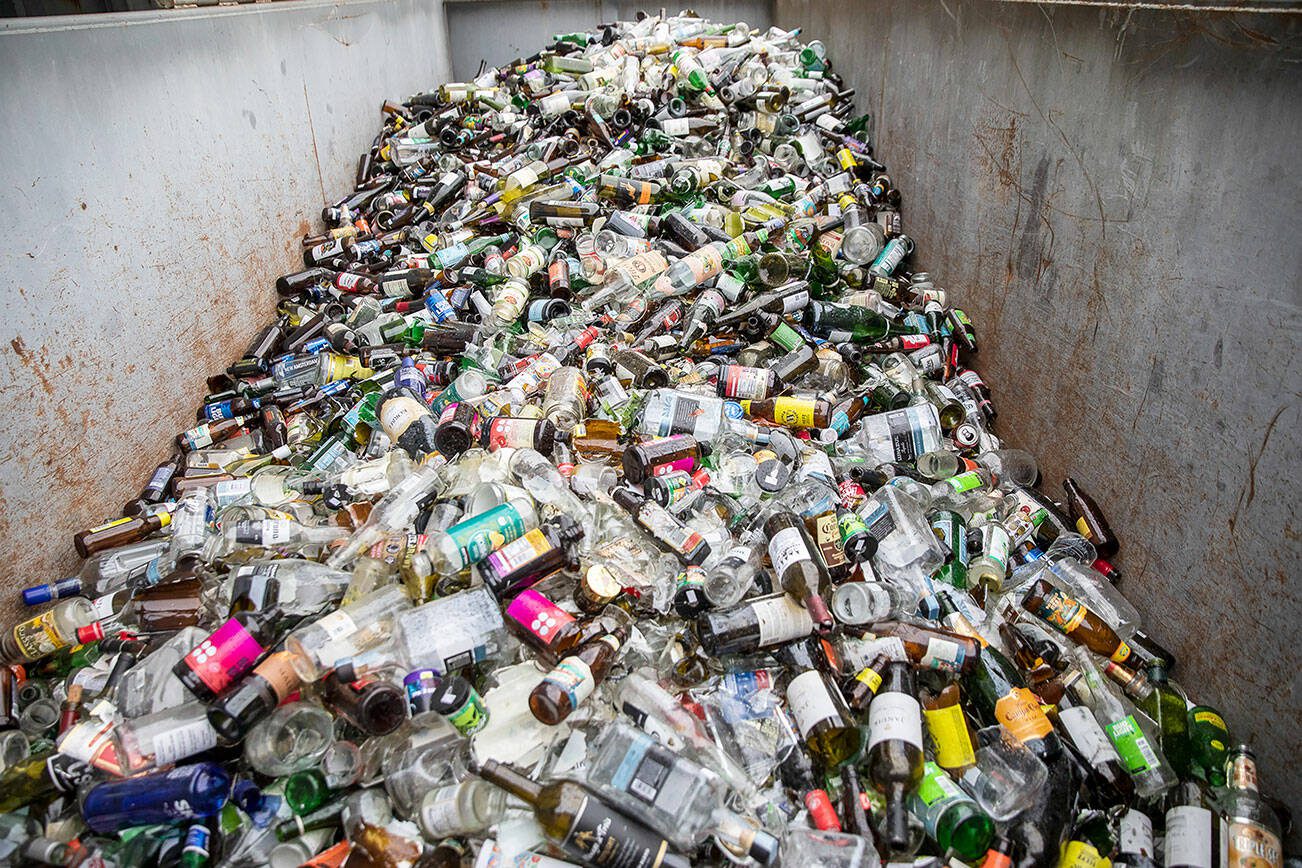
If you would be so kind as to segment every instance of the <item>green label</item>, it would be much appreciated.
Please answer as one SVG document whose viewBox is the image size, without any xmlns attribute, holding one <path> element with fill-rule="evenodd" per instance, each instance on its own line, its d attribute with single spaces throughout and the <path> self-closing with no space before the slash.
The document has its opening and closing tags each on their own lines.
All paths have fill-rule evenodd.
<svg viewBox="0 0 1302 868">
<path fill-rule="evenodd" d="M 946 480 L 946 484 L 950 486 L 956 493 L 963 493 L 978 488 L 982 485 L 983 481 L 978 471 L 968 471 L 952 477 Z"/>
<path fill-rule="evenodd" d="M 449 528 L 447 532 L 462 553 L 466 565 L 484 560 L 491 553 L 505 544 L 521 537 L 526 531 L 524 520 L 515 507 L 508 503 L 500 505 Z"/>
<path fill-rule="evenodd" d="M 782 321 L 769 336 L 772 341 L 788 351 L 794 350 L 804 344 L 803 338 L 788 325 Z"/>
<path fill-rule="evenodd" d="M 962 795 L 957 786 L 944 770 L 935 763 L 928 760 L 924 766 L 924 774 L 917 791 L 917 796 L 929 807 L 944 799 L 954 797 L 961 797 Z"/>
<path fill-rule="evenodd" d="M 1132 774 L 1146 771 L 1157 765 L 1157 758 L 1135 719 L 1131 714 L 1124 718 L 1106 725 L 1105 729 L 1117 752 L 1127 767 L 1128 771 Z"/>
</svg>

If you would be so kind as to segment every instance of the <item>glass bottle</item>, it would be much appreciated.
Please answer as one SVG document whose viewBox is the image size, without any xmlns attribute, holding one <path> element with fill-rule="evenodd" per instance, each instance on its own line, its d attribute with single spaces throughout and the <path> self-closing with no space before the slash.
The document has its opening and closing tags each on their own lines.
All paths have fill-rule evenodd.
<svg viewBox="0 0 1302 868">
<path fill-rule="evenodd" d="M 91 631 L 96 622 L 93 604 L 83 597 L 74 597 L 60 601 L 40 614 L 21 621 L 0 636 L 0 653 L 7 662 L 20 663 L 37 660 L 64 647 L 93 641 L 95 634 L 102 635 L 102 631 Z"/>
<path fill-rule="evenodd" d="M 89 788 L 81 795 L 80 808 L 85 823 L 96 833 L 111 834 L 125 828 L 210 816 L 221 810 L 230 794 L 231 780 L 228 771 L 214 763 L 201 763 L 119 781 L 101 783 Z"/>
<path fill-rule="evenodd" d="M 995 830 L 994 822 L 935 762 L 925 762 L 923 775 L 917 790 L 910 798 L 911 811 L 922 820 L 927 835 L 936 842 L 942 852 L 951 852 L 959 859 L 970 862 L 986 853 Z"/>
<path fill-rule="evenodd" d="M 705 612 L 696 622 L 697 635 L 704 650 L 714 658 L 724 654 L 747 653 L 778 645 L 808 636 L 814 632 L 814 623 L 809 611 L 786 594 L 775 595 L 745 601 L 732 608 Z"/>
<path fill-rule="evenodd" d="M 909 849 L 911 840 L 906 799 L 916 791 L 923 775 L 922 720 L 912 669 L 906 661 L 892 661 L 886 665 L 882 683 L 869 708 L 869 735 L 866 760 L 869 783 L 886 798 L 885 842 L 892 852 L 903 852 Z"/>
<path fill-rule="evenodd" d="M 822 768 L 829 771 L 840 767 L 858 754 L 862 743 L 862 732 L 851 716 L 844 700 L 835 686 L 829 683 L 823 673 L 814 668 L 800 673 L 790 680 L 786 687 L 786 704 L 809 753 Z"/>
<path fill-rule="evenodd" d="M 1222 839 L 1221 818 L 1210 809 L 1201 788 L 1196 782 L 1184 781 L 1167 793 L 1165 812 L 1164 868 L 1219 868 L 1225 864 L 1226 841 Z"/>
<path fill-rule="evenodd" d="M 1111 627 L 1083 604 L 1070 597 L 1045 579 L 1039 579 L 1027 589 L 1021 600 L 1021 607 L 1045 621 L 1084 647 L 1117 663 L 1124 663 L 1132 653 L 1129 645 L 1121 639 Z"/>
<path fill-rule="evenodd" d="M 1281 824 L 1273 809 L 1263 801 L 1258 791 L 1255 757 L 1246 745 L 1238 745 L 1230 751 L 1226 774 L 1226 789 L 1220 801 L 1223 819 L 1228 824 L 1227 835 L 1228 854 L 1225 868 L 1282 868 L 1283 858 Z"/>
<path fill-rule="evenodd" d="M 474 769 L 479 776 L 521 799 L 533 808 L 534 814 L 548 839 L 568 855 L 596 868 L 620 868 L 624 866 L 643 865 L 659 868 L 690 868 L 690 861 L 673 850 L 669 841 L 646 827 L 642 822 L 610 805 L 589 788 L 570 781 L 556 781 L 540 784 L 496 761 L 486 760 Z"/>
<path fill-rule="evenodd" d="M 822 595 L 824 589 L 830 587 L 831 579 L 801 519 L 793 512 L 779 511 L 768 518 L 764 525 L 764 533 L 768 540 L 768 552 L 775 576 L 784 590 L 805 607 L 814 623 L 816 631 L 823 633 L 830 631 L 835 622 Z"/>
<path fill-rule="evenodd" d="M 547 725 L 555 725 L 570 715 L 605 679 L 617 657 L 627 636 L 627 628 L 621 624 L 612 632 L 581 647 L 573 654 L 566 657 L 545 675 L 541 683 L 531 691 L 528 702 L 530 709 L 536 719 Z"/>
</svg>

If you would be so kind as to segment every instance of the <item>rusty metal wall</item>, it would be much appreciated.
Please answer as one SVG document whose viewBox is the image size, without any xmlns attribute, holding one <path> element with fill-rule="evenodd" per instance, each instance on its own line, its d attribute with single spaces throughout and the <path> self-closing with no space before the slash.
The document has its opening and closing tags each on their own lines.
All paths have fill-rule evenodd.
<svg viewBox="0 0 1302 868">
<path fill-rule="evenodd" d="M 77 565 L 70 534 L 115 514 L 168 454 L 172 435 L 192 425 L 206 376 L 233 361 L 275 308 L 274 277 L 301 265 L 297 239 L 318 225 L 320 208 L 350 189 L 355 161 L 380 126 L 379 104 L 385 96 L 404 97 L 448 78 L 442 3 L 422 0 L 307 1 L 263 6 L 0 21 L 0 232 L 5 315 L 0 320 L 0 479 L 0 621 L 17 606 L 17 587 L 68 574 Z"/>
<path fill-rule="evenodd" d="M 1176 677 L 1198 698 L 1222 707 L 1235 732 L 1257 746 L 1267 789 L 1296 803 L 1302 780 L 1298 678 L 1299 554 L 1296 489 L 1302 359 L 1299 355 L 1302 193 L 1297 170 L 1302 119 L 1298 17 L 1197 14 L 955 0 L 777 0 L 774 20 L 825 41 L 833 59 L 877 117 L 878 153 L 904 194 L 904 225 L 918 243 L 920 262 L 969 310 L 984 341 L 977 363 L 997 395 L 1000 433 L 1038 455 L 1050 491 L 1069 473 L 1095 495 L 1122 536 L 1123 588 L 1140 609 L 1152 634 L 1179 656 Z"/>
</svg>

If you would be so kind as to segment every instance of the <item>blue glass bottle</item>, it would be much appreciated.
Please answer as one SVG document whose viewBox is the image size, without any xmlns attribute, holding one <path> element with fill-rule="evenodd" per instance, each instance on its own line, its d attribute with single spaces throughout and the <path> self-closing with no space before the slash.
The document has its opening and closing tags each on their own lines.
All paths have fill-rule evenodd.
<svg viewBox="0 0 1302 868">
<path fill-rule="evenodd" d="M 85 821 L 91 829 L 100 834 L 114 833 L 128 827 L 167 823 L 209 816 L 221 810 L 229 796 L 232 780 L 228 772 L 216 763 L 201 763 L 125 780 L 102 783 L 87 790 L 82 797 L 81 806 Z"/>
</svg>

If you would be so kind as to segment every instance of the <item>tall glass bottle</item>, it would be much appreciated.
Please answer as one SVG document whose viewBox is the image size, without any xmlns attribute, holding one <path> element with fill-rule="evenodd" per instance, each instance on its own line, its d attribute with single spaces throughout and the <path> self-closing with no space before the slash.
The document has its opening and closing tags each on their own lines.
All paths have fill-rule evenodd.
<svg viewBox="0 0 1302 868">
<path fill-rule="evenodd" d="M 904 853 L 910 846 L 907 800 L 917 789 L 923 775 L 922 720 L 912 669 L 906 661 L 893 661 L 884 668 L 882 683 L 869 708 L 869 737 L 866 763 L 869 783 L 886 798 L 885 830 L 886 842 L 892 852 Z"/>
<path fill-rule="evenodd" d="M 1228 850 L 1226 868 L 1282 868 L 1283 860 L 1281 824 L 1273 809 L 1262 800 L 1259 793 L 1255 757 L 1246 745 L 1240 745 L 1231 750 L 1226 772 L 1227 788 L 1221 800 L 1223 817 L 1228 826 L 1227 838 Z"/>
</svg>

